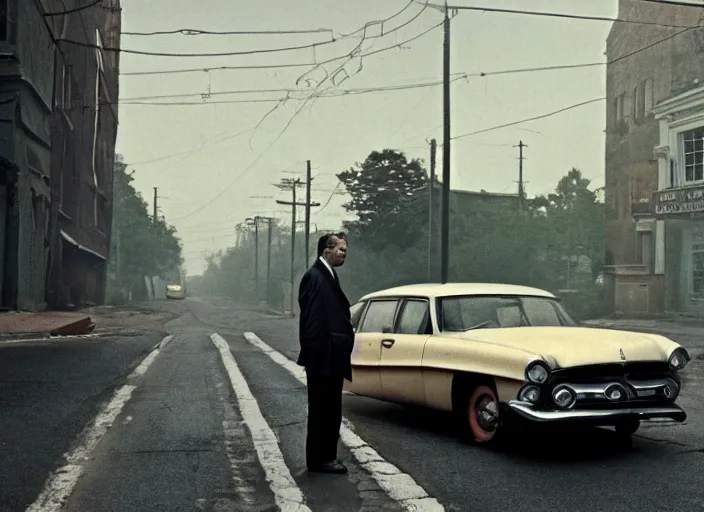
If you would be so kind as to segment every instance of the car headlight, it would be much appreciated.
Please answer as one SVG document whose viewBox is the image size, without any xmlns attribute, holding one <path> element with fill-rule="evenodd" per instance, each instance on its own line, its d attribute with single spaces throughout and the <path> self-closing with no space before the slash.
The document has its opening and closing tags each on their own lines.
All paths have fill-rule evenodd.
<svg viewBox="0 0 704 512">
<path fill-rule="evenodd" d="M 537 361 L 533 361 L 526 366 L 525 373 L 526 380 L 532 383 L 538 384 L 542 384 L 546 382 L 548 378 L 550 373 L 550 369 L 545 362 L 540 360 L 535 360 Z"/>
<path fill-rule="evenodd" d="M 536 386 L 528 385 L 523 388 L 519 393 L 518 397 L 520 401 L 529 402 L 535 404 L 539 402 L 541 394 L 540 389 Z"/>
<path fill-rule="evenodd" d="M 553 392 L 553 400 L 558 407 L 565 409 L 570 407 L 576 401 L 576 397 L 573 391 L 569 388 L 565 386 L 558 386 Z"/>
<path fill-rule="evenodd" d="M 607 399 L 613 402 L 617 402 L 628 398 L 628 394 L 623 386 L 619 384 L 610 384 L 606 389 L 604 393 Z"/>
<path fill-rule="evenodd" d="M 688 364 L 691 359 L 687 351 L 683 347 L 679 347 L 672 353 L 668 361 L 668 363 L 671 369 L 677 371 L 681 370 Z"/>
<path fill-rule="evenodd" d="M 668 378 L 668 385 L 664 386 L 662 391 L 665 398 L 673 402 L 678 398 L 680 390 L 679 385 L 674 381 Z"/>
</svg>

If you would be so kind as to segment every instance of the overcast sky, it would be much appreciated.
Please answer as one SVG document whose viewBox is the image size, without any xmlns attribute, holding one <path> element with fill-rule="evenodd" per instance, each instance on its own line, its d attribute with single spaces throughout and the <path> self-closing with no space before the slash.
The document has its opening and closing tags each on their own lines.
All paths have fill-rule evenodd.
<svg viewBox="0 0 704 512">
<path fill-rule="evenodd" d="M 305 161 L 310 158 L 315 175 L 313 200 L 327 204 L 337 182 L 334 175 L 375 151 L 391 147 L 428 161 L 430 138 L 442 139 L 442 88 L 437 86 L 317 99 L 293 117 L 304 101 L 290 100 L 284 103 L 251 101 L 285 98 L 286 92 L 216 94 L 229 91 L 306 89 L 316 82 L 295 82 L 310 67 L 203 71 L 182 74 L 124 75 L 128 73 L 226 66 L 253 66 L 317 62 L 347 54 L 360 43 L 359 36 L 340 38 L 371 21 L 384 19 L 403 9 L 409 0 L 260 0 L 256 2 L 223 0 L 123 0 L 123 32 L 152 32 L 187 28 L 214 31 L 231 31 L 332 29 L 336 42 L 313 49 L 223 57 L 169 57 L 121 54 L 120 125 L 117 150 L 136 172 L 136 187 L 151 204 L 153 187 L 159 187 L 159 205 L 168 222 L 176 226 L 183 241 L 188 274 L 202 273 L 205 255 L 234 244 L 234 225 L 251 215 L 266 214 L 288 219 L 291 212 L 276 206 L 274 199 L 284 197 L 272 184 L 305 172 Z M 471 75 L 452 84 L 452 136 L 460 135 L 540 115 L 605 96 L 605 66 L 496 75 L 485 77 L 470 76 L 478 73 L 538 67 L 602 62 L 610 23 L 462 10 L 452 21 L 452 73 Z M 568 170 L 575 166 L 598 187 L 603 186 L 605 101 L 599 101 L 546 118 L 453 141 L 452 187 L 457 189 L 517 192 L 519 140 L 528 145 L 524 170 L 528 195 L 549 193 Z M 442 78 L 442 27 L 414 41 L 345 65 L 347 79 L 333 90 L 385 87 L 432 82 Z M 307 45 L 332 40 L 329 32 L 289 35 L 167 36 L 122 35 L 122 48 L 171 53 L 224 53 Z M 456 0 L 454 5 L 481 6 L 601 16 L 617 16 L 617 0 Z M 420 3 L 383 25 L 384 36 L 362 42 L 367 51 L 396 46 L 442 22 L 442 14 Z M 326 208 L 312 217 L 319 228 L 337 228 L 344 217 L 344 196 L 334 196 Z M 196 105 L 148 105 L 129 102 L 192 102 Z M 236 135 L 255 126 L 279 104 L 255 132 Z M 326 73 L 319 69 L 308 77 L 319 81 Z M 380 36 L 381 26 L 367 29 L 367 35 Z M 325 65 L 324 69 L 332 71 L 345 60 Z M 191 94 L 191 96 L 158 99 L 148 97 Z M 393 30 L 420 14 L 400 30 Z M 211 91 L 206 101 L 199 95 Z"/>
</svg>

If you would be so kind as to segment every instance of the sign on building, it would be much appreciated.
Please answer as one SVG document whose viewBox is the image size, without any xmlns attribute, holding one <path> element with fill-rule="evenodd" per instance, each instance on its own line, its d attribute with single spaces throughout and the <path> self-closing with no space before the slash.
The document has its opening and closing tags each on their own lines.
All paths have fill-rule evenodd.
<svg viewBox="0 0 704 512">
<path fill-rule="evenodd" d="M 663 190 L 659 191 L 654 194 L 655 210 L 655 215 L 662 216 L 704 212 L 704 185 L 697 187 L 690 187 L 684 188 Z"/>
</svg>

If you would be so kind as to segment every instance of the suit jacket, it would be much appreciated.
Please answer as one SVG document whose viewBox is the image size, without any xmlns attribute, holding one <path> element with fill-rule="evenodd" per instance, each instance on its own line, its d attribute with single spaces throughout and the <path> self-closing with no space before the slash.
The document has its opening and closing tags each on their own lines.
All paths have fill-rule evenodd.
<svg viewBox="0 0 704 512">
<path fill-rule="evenodd" d="M 300 283 L 298 300 L 300 308 L 299 335 L 301 349 L 297 364 L 306 367 L 307 372 L 327 376 L 341 377 L 352 381 L 351 356 L 354 344 L 354 332 L 350 317 L 350 304 L 336 279 L 319 258 L 304 275 Z"/>
</svg>

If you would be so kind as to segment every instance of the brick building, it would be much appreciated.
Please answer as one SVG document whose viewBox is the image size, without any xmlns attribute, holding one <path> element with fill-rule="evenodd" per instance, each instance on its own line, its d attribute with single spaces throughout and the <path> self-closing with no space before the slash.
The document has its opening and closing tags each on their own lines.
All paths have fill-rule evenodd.
<svg viewBox="0 0 704 512">
<path fill-rule="evenodd" d="M 615 311 L 656 313 L 671 311 L 704 314 L 704 205 L 696 199 L 704 194 L 704 28 L 698 26 L 704 17 L 703 8 L 649 3 L 634 0 L 619 0 L 619 18 L 655 24 L 614 23 L 607 41 L 607 111 L 605 160 L 607 221 L 606 230 L 606 270 L 611 276 L 613 307 Z"/>
<path fill-rule="evenodd" d="M 117 122 L 116 107 L 109 104 L 117 98 L 118 52 L 103 52 L 91 46 L 119 46 L 120 12 L 116 1 L 106 0 L 89 8 L 76 10 L 86 4 L 75 0 L 0 0 L 0 291 L 0 307 L 35 311 L 50 306 L 58 307 L 69 302 L 102 302 L 110 222 L 112 169 Z M 57 43 L 56 38 L 85 43 L 88 47 L 66 42 Z M 54 14 L 73 10 L 71 14 L 58 16 Z"/>
</svg>

